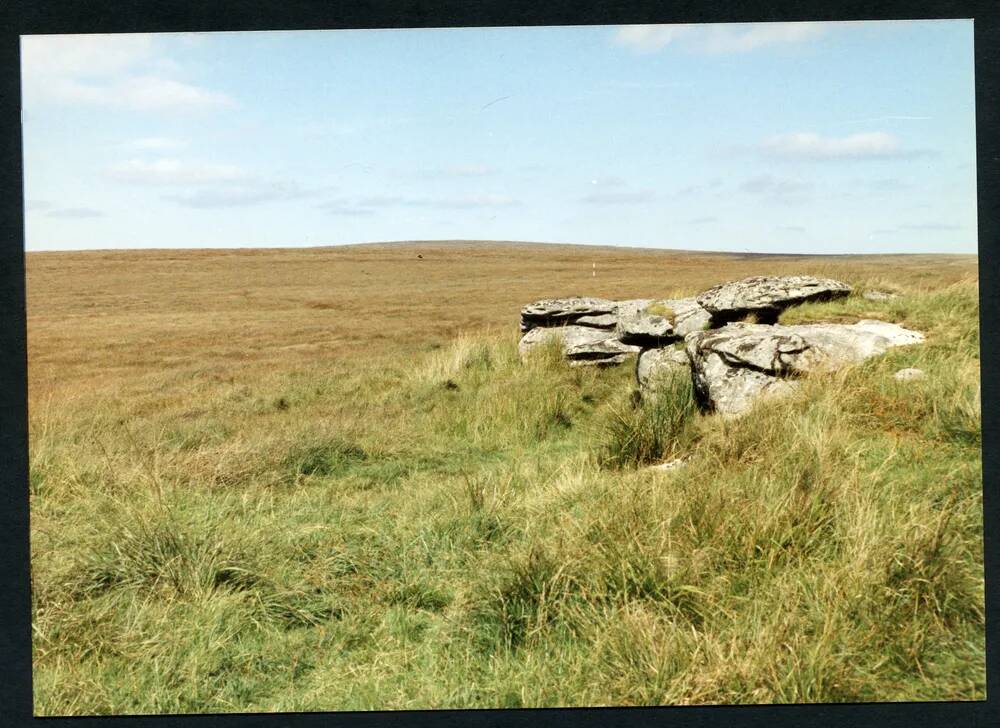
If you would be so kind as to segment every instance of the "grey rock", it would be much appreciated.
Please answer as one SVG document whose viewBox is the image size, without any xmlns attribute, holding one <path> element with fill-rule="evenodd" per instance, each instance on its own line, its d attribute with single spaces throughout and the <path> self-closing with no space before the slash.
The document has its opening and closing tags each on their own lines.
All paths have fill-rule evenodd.
<svg viewBox="0 0 1000 728">
<path fill-rule="evenodd" d="M 519 342 L 519 352 L 523 360 L 535 348 L 547 340 L 554 339 L 559 342 L 562 353 L 572 364 L 579 365 L 593 364 L 598 365 L 607 365 L 620 364 L 630 355 L 638 353 L 640 347 L 625 345 L 615 337 L 613 331 L 584 326 L 569 325 L 561 327 L 534 328 L 525 334 Z"/>
<path fill-rule="evenodd" d="M 692 331 L 702 330 L 710 326 L 711 314 L 697 303 L 694 298 L 684 299 L 634 299 L 619 302 L 617 334 L 622 341 L 648 347 L 660 346 L 682 337 Z"/>
<path fill-rule="evenodd" d="M 625 342 L 642 346 L 657 346 L 674 338 L 674 331 L 672 322 L 666 316 L 646 310 L 651 306 L 657 303 L 663 303 L 645 299 L 633 299 L 619 302 L 617 312 L 617 326 L 616 333 L 619 339 Z"/>
<path fill-rule="evenodd" d="M 808 276 L 756 276 L 722 284 L 706 291 L 696 297 L 696 302 L 710 313 L 715 325 L 736 319 L 754 312 L 763 323 L 775 323 L 780 312 L 789 306 L 809 301 L 829 299 L 848 295 L 852 289 L 848 284 L 839 281 Z"/>
<path fill-rule="evenodd" d="M 575 325 L 587 326 L 591 327 L 612 329 L 617 326 L 619 318 L 614 314 L 603 314 L 597 315 L 582 316 L 574 320 Z"/>
<path fill-rule="evenodd" d="M 733 323 L 720 329 L 690 334 L 685 338 L 686 350 L 692 366 L 692 379 L 697 397 L 703 406 L 727 415 L 739 414 L 747 410 L 756 398 L 763 395 L 785 394 L 796 389 L 794 377 L 814 371 L 834 369 L 881 354 L 891 347 L 914 344 L 923 341 L 923 335 L 892 323 L 866 320 L 853 324 L 817 324 L 788 326 Z"/>
<path fill-rule="evenodd" d="M 898 371 L 894 374 L 894 379 L 902 381 L 907 381 L 926 378 L 925 372 L 918 368 L 905 368 Z"/>
<path fill-rule="evenodd" d="M 664 301 L 664 304 L 673 310 L 675 315 L 673 321 L 675 333 L 681 338 L 692 332 L 706 330 L 711 324 L 711 313 L 699 304 L 695 297 L 685 299 L 673 299 Z"/>
<path fill-rule="evenodd" d="M 639 354 L 636 366 L 636 378 L 640 389 L 644 394 L 656 388 L 656 383 L 666 377 L 676 373 L 683 373 L 690 376 L 690 363 L 686 352 L 682 349 L 668 348 L 647 349 Z"/>
<path fill-rule="evenodd" d="M 566 346 L 563 353 L 572 364 L 577 365 L 593 364 L 598 365 L 613 365 L 622 363 L 631 355 L 639 354 L 640 347 L 625 344 L 613 336 L 600 341 L 583 343 Z"/>
<path fill-rule="evenodd" d="M 541 300 L 524 306 L 521 311 L 521 330 L 526 332 L 538 327 L 550 327 L 576 323 L 580 318 L 599 317 L 615 314 L 617 305 L 615 301 L 590 297 L 577 297 L 575 298 Z"/>
</svg>

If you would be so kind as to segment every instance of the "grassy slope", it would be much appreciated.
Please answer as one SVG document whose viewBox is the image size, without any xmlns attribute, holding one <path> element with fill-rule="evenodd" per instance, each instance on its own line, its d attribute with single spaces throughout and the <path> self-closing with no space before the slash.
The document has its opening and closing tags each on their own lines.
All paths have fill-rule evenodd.
<svg viewBox="0 0 1000 728">
<path fill-rule="evenodd" d="M 888 319 L 926 331 L 929 340 L 827 378 L 815 378 L 796 399 L 764 403 L 748 416 L 729 422 L 674 406 L 685 397 L 683 382 L 658 406 L 684 415 L 630 406 L 631 371 L 567 369 L 548 351 L 525 366 L 517 362 L 515 334 L 464 336 L 431 353 L 299 362 L 235 377 L 213 361 L 193 370 L 163 366 L 131 380 L 126 394 L 81 386 L 74 397 L 47 396 L 37 377 L 31 417 L 33 585 L 36 713 L 49 714 L 926 699 L 980 699 L 985 691 L 977 291 L 974 278 L 946 285 L 914 272 L 892 276 L 906 296 L 878 304 L 858 298 L 790 310 L 783 321 Z M 686 466 L 666 473 L 637 469 L 659 449 L 686 456 Z M 890 374 L 905 365 L 924 368 L 927 379 L 897 383 Z M 856 284 L 869 275 L 838 271 Z M 649 422 L 674 422 L 654 432 Z"/>
</svg>

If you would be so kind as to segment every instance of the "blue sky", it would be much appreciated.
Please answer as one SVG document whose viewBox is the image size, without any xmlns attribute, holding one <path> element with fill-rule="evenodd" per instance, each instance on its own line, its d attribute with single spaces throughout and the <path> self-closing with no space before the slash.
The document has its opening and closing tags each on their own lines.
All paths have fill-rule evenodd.
<svg viewBox="0 0 1000 728">
<path fill-rule="evenodd" d="M 106 36 L 37 36 L 22 38 L 26 249 L 302 246 L 397 240 L 488 239 L 735 251 L 839 253 L 894 252 L 977 252 L 973 21 L 957 21 L 227 33 Z"/>
</svg>

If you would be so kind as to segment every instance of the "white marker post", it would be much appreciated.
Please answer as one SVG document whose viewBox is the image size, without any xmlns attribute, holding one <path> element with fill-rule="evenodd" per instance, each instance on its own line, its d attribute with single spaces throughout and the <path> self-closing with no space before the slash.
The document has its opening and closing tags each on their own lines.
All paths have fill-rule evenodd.
<svg viewBox="0 0 1000 728">
<path fill-rule="evenodd" d="M 593 263 L 592 264 L 592 277 L 596 277 L 596 262 L 595 262 Z"/>
</svg>

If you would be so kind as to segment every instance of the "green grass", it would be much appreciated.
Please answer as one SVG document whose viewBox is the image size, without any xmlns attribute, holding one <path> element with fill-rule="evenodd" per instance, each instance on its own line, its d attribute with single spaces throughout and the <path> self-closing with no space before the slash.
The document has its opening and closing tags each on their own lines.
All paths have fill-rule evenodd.
<svg viewBox="0 0 1000 728">
<path fill-rule="evenodd" d="M 565 367 L 551 346 L 521 364 L 514 334 L 463 338 L 420 359 L 308 366 L 255 379 L 220 381 L 214 374 L 149 382 L 144 394 L 116 401 L 87 396 L 31 414 L 31 463 L 35 705 L 37 714 L 140 713 L 835 701 L 965 700 L 985 697 L 977 288 L 974 281 L 875 303 L 858 297 L 802 306 L 784 314 L 785 322 L 883 317 L 927 332 L 927 344 L 895 350 L 851 369 L 810 379 L 792 398 L 762 402 L 743 418 L 728 420 L 697 413 L 685 378 L 669 382 L 657 399 L 634 403 L 632 371 Z M 912 365 L 926 370 L 926 379 L 898 383 L 891 373 Z M 681 468 L 656 472 L 641 465 L 683 456 Z"/>
</svg>

